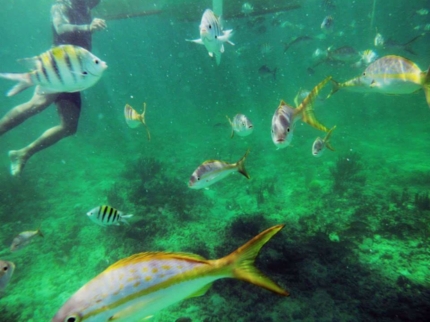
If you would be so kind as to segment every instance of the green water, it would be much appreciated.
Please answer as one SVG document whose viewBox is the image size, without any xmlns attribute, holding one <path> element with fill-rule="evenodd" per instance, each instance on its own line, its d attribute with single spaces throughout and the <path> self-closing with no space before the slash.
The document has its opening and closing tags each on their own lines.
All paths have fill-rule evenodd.
<svg viewBox="0 0 430 322">
<path fill-rule="evenodd" d="M 83 106 L 77 134 L 34 156 L 28 163 L 21 178 L 10 177 L 7 151 L 25 146 L 58 121 L 55 109 L 50 107 L 0 138 L 0 259 L 15 262 L 16 270 L 8 286 L 0 297 L 0 321 L 48 321 L 74 292 L 111 264 L 134 253 L 149 251 L 191 252 L 210 258 L 223 257 L 269 226 L 284 223 L 286 227 L 265 246 L 257 262 L 259 268 L 292 294 L 286 299 L 241 281 L 219 280 L 205 296 L 183 301 L 158 313 L 153 320 L 170 322 L 184 316 L 199 321 L 421 321 L 430 314 L 430 252 L 428 248 L 430 229 L 430 209 L 426 202 L 430 188 L 430 113 L 422 90 L 410 95 L 394 96 L 341 91 L 317 106 L 315 112 L 319 120 L 328 127 L 336 126 L 331 142 L 336 152 L 326 151 L 319 159 L 312 156 L 311 147 L 315 138 L 324 134 L 301 122 L 297 122 L 291 147 L 277 151 L 270 137 L 271 118 L 281 99 L 292 104 L 299 88 L 311 89 L 328 75 L 343 82 L 360 74 L 364 69 L 320 64 L 311 75 L 307 69 L 315 63 L 311 54 L 318 48 L 351 46 L 360 51 L 373 48 L 380 56 L 395 54 L 411 59 L 425 71 L 430 63 L 430 35 L 422 27 L 430 22 L 430 15 L 413 14 L 417 9 L 430 8 L 429 1 L 376 1 L 373 26 L 371 22 L 373 1 L 336 1 L 334 9 L 323 5 L 324 1 L 300 1 L 301 7 L 290 11 L 224 20 L 225 28 L 234 30 L 234 47 L 227 44 L 219 67 L 208 55 L 205 48 L 184 40 L 198 38 L 201 13 L 179 18 L 168 10 L 164 14 L 108 21 L 108 29 L 93 36 L 93 53 L 106 61 L 109 67 L 100 82 L 83 93 Z M 0 39 L 0 71 L 5 72 L 25 72 L 15 59 L 37 55 L 51 46 L 49 13 L 50 1 L 39 1 L 30 8 L 26 0 L 2 1 Z M 236 163 L 249 147 L 250 153 L 245 164 L 251 179 L 234 174 L 206 190 L 191 190 L 187 186 L 190 175 L 203 161 L 212 158 Z M 130 226 L 100 227 L 86 218 L 85 213 L 104 203 L 136 216 Z M 147 103 L 146 121 L 151 132 L 151 142 L 147 141 L 145 128 L 129 129 L 124 121 L 123 108 L 126 103 L 141 111 L 143 101 Z M 241 112 L 253 121 L 255 132 L 247 137 L 230 139 L 230 127 L 225 117 Z M 390 37 L 403 43 L 423 32 L 412 47 L 416 55 L 398 48 L 376 49 L 373 44 L 376 28 L 386 39 Z M 46 237 L 36 239 L 24 249 L 11 253 L 8 248 L 18 232 L 39 228 Z M 1 115 L 32 96 L 31 89 L 11 98 L 0 96 Z M 284 54 L 284 43 L 302 35 L 313 36 L 315 40 L 295 45 Z M 330 13 L 334 19 L 333 32 L 322 37 L 321 22 Z M 276 79 L 261 76 L 258 71 L 262 65 L 277 69 Z M 6 92 L 13 83 L 0 79 L 0 91 Z M 264 55 L 260 50 L 265 43 L 273 49 Z M 198 6 L 211 7 L 211 1 L 200 1 Z M 249 1 L 257 8 L 261 3 Z"/>
</svg>

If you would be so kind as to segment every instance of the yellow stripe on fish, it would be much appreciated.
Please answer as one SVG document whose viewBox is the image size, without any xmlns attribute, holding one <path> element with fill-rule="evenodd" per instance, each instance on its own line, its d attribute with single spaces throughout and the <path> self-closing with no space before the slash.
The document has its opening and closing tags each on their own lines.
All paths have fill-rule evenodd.
<svg viewBox="0 0 430 322">
<path fill-rule="evenodd" d="M 254 266 L 254 262 L 262 247 L 285 226 L 278 225 L 265 230 L 229 255 L 216 260 L 207 260 L 198 255 L 181 253 L 156 253 L 156 252 L 136 254 L 121 260 L 112 265 L 77 291 L 62 307 L 53 318 L 51 322 L 65 322 L 125 321 L 130 322 L 139 321 L 158 312 L 168 306 L 188 298 L 203 295 L 210 287 L 214 281 L 223 278 L 236 278 L 267 289 L 282 296 L 286 296 L 290 294 L 267 277 Z"/>
<path fill-rule="evenodd" d="M 142 124 L 144 125 L 147 132 L 148 140 L 148 141 L 151 139 L 149 130 L 146 124 L 145 119 L 146 108 L 146 104 L 144 101 L 143 106 L 143 112 L 140 114 L 132 107 L 130 105 L 126 104 L 124 108 L 124 115 L 127 125 L 131 128 L 135 128 Z"/>
</svg>

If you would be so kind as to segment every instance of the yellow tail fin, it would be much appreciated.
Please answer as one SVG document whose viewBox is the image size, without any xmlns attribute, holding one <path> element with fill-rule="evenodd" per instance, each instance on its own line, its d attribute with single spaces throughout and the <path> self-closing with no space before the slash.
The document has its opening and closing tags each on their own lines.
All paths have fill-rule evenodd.
<svg viewBox="0 0 430 322">
<path fill-rule="evenodd" d="M 331 79 L 332 85 L 332 89 L 331 91 L 326 98 L 327 99 L 329 98 L 337 92 L 341 87 L 341 86 L 338 82 L 333 79 Z"/>
<path fill-rule="evenodd" d="M 230 269 L 232 273 L 232 277 L 239 279 L 264 288 L 283 296 L 289 296 L 288 292 L 284 290 L 272 280 L 266 276 L 254 266 L 254 262 L 261 249 L 272 237 L 282 229 L 286 225 L 277 225 L 265 230 L 232 253 L 219 260 L 224 263 L 224 265 Z"/>
<path fill-rule="evenodd" d="M 329 132 L 329 129 L 318 121 L 315 116 L 313 107 L 314 101 L 323 87 L 332 79 L 331 75 L 322 81 L 312 89 L 312 90 L 299 106 L 299 107 L 295 109 L 295 114 L 299 114 L 302 113 L 302 120 L 306 123 L 318 130 L 321 130 L 325 132 Z"/>
<path fill-rule="evenodd" d="M 246 158 L 249 153 L 249 149 L 248 149 L 244 156 L 236 163 L 238 168 L 238 172 L 245 176 L 248 179 L 250 179 L 250 177 L 245 168 L 245 164 Z"/>
<path fill-rule="evenodd" d="M 429 107 L 430 109 L 430 66 L 424 77 L 423 85 L 423 89 L 425 94 L 426 100 Z"/>
</svg>

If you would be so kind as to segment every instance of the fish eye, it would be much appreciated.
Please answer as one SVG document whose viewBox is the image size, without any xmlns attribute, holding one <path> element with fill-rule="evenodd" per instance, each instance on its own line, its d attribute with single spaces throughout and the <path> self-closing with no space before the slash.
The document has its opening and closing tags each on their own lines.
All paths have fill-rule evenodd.
<svg viewBox="0 0 430 322">
<path fill-rule="evenodd" d="M 287 128 L 287 132 L 290 132 L 290 128 Z"/>
<path fill-rule="evenodd" d="M 197 181 L 201 180 L 200 179 L 200 177 L 197 177 Z"/>
<path fill-rule="evenodd" d="M 363 76 L 366 76 L 366 72 L 363 72 Z"/>
<path fill-rule="evenodd" d="M 4 266 L 3 269 L 3 271 L 7 271 L 8 270 L 8 266 Z"/>
<path fill-rule="evenodd" d="M 94 60 L 95 64 L 99 64 L 99 60 L 97 59 Z"/>
<path fill-rule="evenodd" d="M 89 73 L 85 71 L 81 74 L 86 75 Z"/>
<path fill-rule="evenodd" d="M 208 28 L 211 29 L 213 27 L 209 24 Z"/>
<path fill-rule="evenodd" d="M 81 318 L 77 315 L 71 315 L 67 317 L 66 317 L 64 321 L 65 322 L 80 322 L 81 320 Z"/>
</svg>

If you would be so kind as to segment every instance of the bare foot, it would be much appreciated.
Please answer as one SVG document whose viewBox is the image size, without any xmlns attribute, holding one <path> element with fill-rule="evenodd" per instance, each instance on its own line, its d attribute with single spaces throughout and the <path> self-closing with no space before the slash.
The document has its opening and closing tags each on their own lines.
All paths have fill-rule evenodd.
<svg viewBox="0 0 430 322">
<path fill-rule="evenodd" d="M 19 151 L 20 150 L 12 150 L 8 152 L 8 153 L 11 163 L 11 169 L 10 167 L 11 174 L 12 176 L 19 177 L 25 165 L 26 161 L 24 157 L 24 153 Z"/>
</svg>

